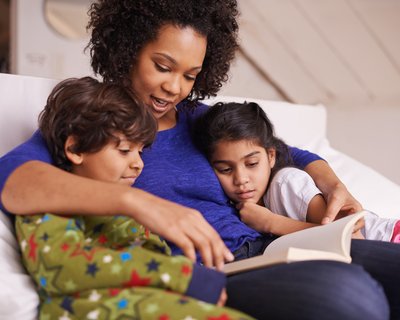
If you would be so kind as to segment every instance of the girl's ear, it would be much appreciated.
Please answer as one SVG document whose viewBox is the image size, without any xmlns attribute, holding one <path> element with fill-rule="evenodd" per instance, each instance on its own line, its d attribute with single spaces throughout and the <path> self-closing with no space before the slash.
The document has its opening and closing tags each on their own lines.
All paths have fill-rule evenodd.
<svg viewBox="0 0 400 320">
<path fill-rule="evenodd" d="M 68 160 L 72 162 L 71 163 L 75 165 L 79 165 L 82 163 L 83 159 L 83 154 L 72 152 L 73 148 L 76 142 L 75 138 L 72 136 L 68 136 L 64 146 L 64 151 Z"/>
<path fill-rule="evenodd" d="M 271 168 L 273 168 L 276 162 L 276 150 L 273 148 L 269 148 L 265 151 L 267 151 L 267 155 L 269 163 Z"/>
</svg>

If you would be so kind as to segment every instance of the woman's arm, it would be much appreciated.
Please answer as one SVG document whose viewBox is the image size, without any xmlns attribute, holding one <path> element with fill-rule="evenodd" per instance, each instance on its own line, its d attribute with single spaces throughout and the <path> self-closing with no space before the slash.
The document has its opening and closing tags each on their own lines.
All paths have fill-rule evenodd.
<svg viewBox="0 0 400 320">
<path fill-rule="evenodd" d="M 1 200 L 7 211 L 17 214 L 31 214 L 45 212 L 50 212 L 62 214 L 107 215 L 123 214 L 131 217 L 155 233 L 172 242 L 182 249 L 185 255 L 194 261 L 196 248 L 199 251 L 206 266 L 216 266 L 221 269 L 225 261 L 229 261 L 234 258 L 214 229 L 209 225 L 198 211 L 157 197 L 136 188 L 112 183 L 97 181 L 74 175 L 45 163 L 37 161 L 28 161 L 16 169 L 8 176 L 1 194 Z"/>
<path fill-rule="evenodd" d="M 327 207 L 325 212 L 325 216 L 320 223 L 325 224 L 334 221 L 339 212 L 343 215 L 347 215 L 362 210 L 362 206 L 349 192 L 344 184 L 339 179 L 325 160 L 317 160 L 308 164 L 304 169 L 313 179 L 319 189 L 322 191 L 327 203 Z"/>
<path fill-rule="evenodd" d="M 327 202 L 327 208 L 324 219 L 322 220 L 322 224 L 325 224 L 334 221 L 340 211 L 341 216 L 356 212 L 362 210 L 362 206 L 349 192 L 343 183 L 339 179 L 326 161 L 317 155 L 301 149 L 290 147 L 290 152 L 296 166 L 306 171 L 313 179 L 318 188 L 321 190 Z"/>
</svg>

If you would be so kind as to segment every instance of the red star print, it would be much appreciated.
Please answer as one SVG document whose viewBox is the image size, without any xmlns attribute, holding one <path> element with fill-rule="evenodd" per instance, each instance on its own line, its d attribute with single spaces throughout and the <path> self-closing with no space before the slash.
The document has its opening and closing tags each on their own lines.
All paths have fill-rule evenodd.
<svg viewBox="0 0 400 320">
<path fill-rule="evenodd" d="M 133 270 L 131 274 L 131 279 L 127 282 L 123 283 L 123 286 L 126 287 L 142 286 L 146 286 L 150 283 L 151 279 L 152 278 L 142 278 L 137 274 L 136 270 Z"/>
<path fill-rule="evenodd" d="M 109 295 L 112 297 L 118 295 L 120 291 L 120 289 L 116 288 L 111 288 L 107 291 L 109 291 Z"/>
<path fill-rule="evenodd" d="M 64 251 L 68 251 L 70 247 L 67 243 L 63 243 L 61 246 L 61 250 Z"/>
<path fill-rule="evenodd" d="M 157 319 L 162 320 L 169 320 L 170 319 L 168 315 L 162 315 Z"/>
<path fill-rule="evenodd" d="M 232 319 L 228 316 L 229 315 L 223 314 L 218 317 L 210 317 L 206 319 L 210 320 L 228 320 Z"/>
<path fill-rule="evenodd" d="M 181 269 L 182 274 L 186 275 L 190 275 L 192 270 L 190 266 L 188 265 L 183 265 Z"/>
<path fill-rule="evenodd" d="M 36 261 L 36 256 L 38 244 L 35 242 L 34 235 L 32 234 L 28 241 L 30 249 L 28 257 L 31 258 L 32 258 L 33 261 Z"/>
<path fill-rule="evenodd" d="M 108 241 L 107 237 L 103 234 L 99 236 L 98 240 L 100 244 L 103 244 L 107 242 Z"/>
<path fill-rule="evenodd" d="M 76 246 L 75 250 L 72 252 L 70 256 L 72 257 L 74 256 L 83 255 L 88 261 L 92 261 L 93 258 L 95 253 L 100 250 L 102 250 L 102 248 L 92 248 L 89 250 L 81 249 L 81 245 L 79 242 Z"/>
</svg>

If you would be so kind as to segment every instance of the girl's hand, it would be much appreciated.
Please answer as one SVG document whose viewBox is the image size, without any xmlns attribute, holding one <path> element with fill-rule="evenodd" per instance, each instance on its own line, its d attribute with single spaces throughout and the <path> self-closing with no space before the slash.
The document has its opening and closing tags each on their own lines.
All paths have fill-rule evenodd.
<svg viewBox="0 0 400 320">
<path fill-rule="evenodd" d="M 252 228 L 260 232 L 269 232 L 270 227 L 270 223 L 269 219 L 273 213 L 268 209 L 255 203 L 249 202 L 241 202 L 236 205 L 236 207 L 239 211 L 241 220 L 247 225 Z"/>
</svg>

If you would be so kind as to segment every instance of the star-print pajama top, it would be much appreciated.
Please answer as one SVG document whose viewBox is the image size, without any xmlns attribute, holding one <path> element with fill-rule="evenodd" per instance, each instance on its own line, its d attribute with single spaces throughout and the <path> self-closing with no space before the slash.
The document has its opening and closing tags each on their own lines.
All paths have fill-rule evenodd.
<svg viewBox="0 0 400 320">
<path fill-rule="evenodd" d="M 50 214 L 16 217 L 16 231 L 25 267 L 36 283 L 40 298 L 39 319 L 46 319 L 160 319 L 249 319 L 250 317 L 230 309 L 215 306 L 225 285 L 225 276 L 217 271 L 193 263 L 184 256 L 171 256 L 169 247 L 160 237 L 150 232 L 132 219 L 124 216 L 103 217 L 91 216 L 68 217 Z"/>
</svg>

